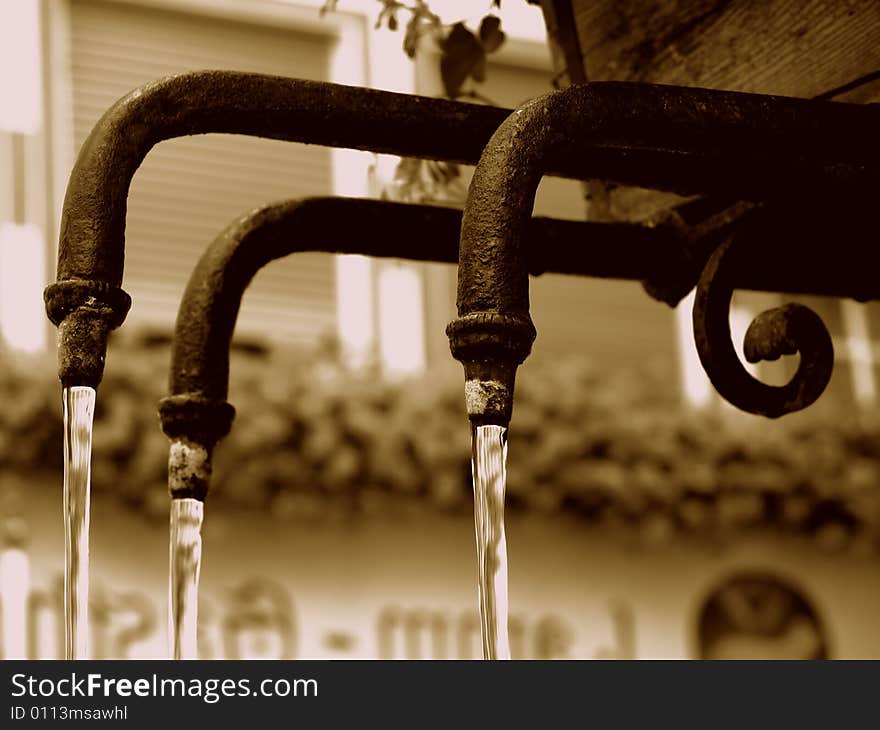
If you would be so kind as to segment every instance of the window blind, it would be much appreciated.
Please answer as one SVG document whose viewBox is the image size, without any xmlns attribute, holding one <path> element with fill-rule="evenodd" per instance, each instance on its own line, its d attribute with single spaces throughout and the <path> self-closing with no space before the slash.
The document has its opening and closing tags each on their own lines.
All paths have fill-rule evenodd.
<svg viewBox="0 0 880 730">
<path fill-rule="evenodd" d="M 124 288 L 134 297 L 129 322 L 171 329 L 185 284 L 200 254 L 214 237 L 239 215 L 259 205 L 283 199 L 332 193 L 330 151 L 324 148 L 230 135 L 209 135 L 165 141 L 152 150 L 133 180 L 128 205 Z M 170 74 L 210 68 L 257 72 L 313 79 L 327 79 L 330 39 L 319 35 L 156 8 L 96 0 L 71 1 L 71 66 L 74 104 L 73 125 L 77 150 L 103 112 L 124 94 L 143 83 Z M 299 254 L 270 265 L 258 274 L 244 298 L 236 333 L 307 345 L 335 329 L 335 273 L 333 257 L 327 254 Z"/>
</svg>

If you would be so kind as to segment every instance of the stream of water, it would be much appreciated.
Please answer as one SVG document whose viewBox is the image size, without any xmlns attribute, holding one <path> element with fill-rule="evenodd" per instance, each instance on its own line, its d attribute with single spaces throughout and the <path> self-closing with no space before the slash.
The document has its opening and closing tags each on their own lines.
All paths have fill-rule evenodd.
<svg viewBox="0 0 880 730">
<path fill-rule="evenodd" d="M 507 428 L 489 425 L 474 427 L 472 437 L 472 469 L 475 504 L 475 523 L 478 569 L 478 589 L 484 659 L 509 659 L 507 555 L 504 521 L 504 504 L 506 484 Z M 89 644 L 88 625 L 90 477 L 92 434 L 96 392 L 90 387 L 63 388 L 64 448 L 65 602 L 65 658 L 70 659 L 87 658 Z M 198 591 L 201 563 L 204 503 L 195 499 L 172 499 L 170 522 L 169 632 L 171 656 L 176 659 L 197 659 Z"/>
<path fill-rule="evenodd" d="M 201 530 L 204 518 L 204 503 L 198 499 L 182 498 L 171 500 L 170 534 L 169 613 L 170 655 L 175 659 L 197 659 L 198 590 L 201 565 L 202 545 Z"/>
<path fill-rule="evenodd" d="M 483 653 L 484 659 L 510 659 L 508 631 L 508 600 L 507 553 L 504 523 L 504 504 L 506 484 L 507 428 L 489 425 L 474 427 L 472 437 L 472 469 L 475 504 L 475 521 L 478 568 L 478 585 Z"/>
<path fill-rule="evenodd" d="M 92 434 L 96 392 L 92 387 L 77 386 L 63 389 L 64 459 L 63 504 L 65 535 L 64 603 L 65 609 L 65 659 L 83 659 L 87 657 L 89 644 L 89 533 L 90 511 L 90 478 Z"/>
</svg>

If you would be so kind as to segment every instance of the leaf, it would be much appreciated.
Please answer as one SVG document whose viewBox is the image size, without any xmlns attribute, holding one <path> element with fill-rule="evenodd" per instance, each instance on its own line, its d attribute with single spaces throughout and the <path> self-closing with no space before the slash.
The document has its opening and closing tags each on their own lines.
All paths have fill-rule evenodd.
<svg viewBox="0 0 880 730">
<path fill-rule="evenodd" d="M 437 166 L 437 172 L 440 177 L 440 181 L 444 186 L 448 186 L 456 180 L 460 178 L 461 174 L 459 164 L 449 162 L 439 161 L 435 163 Z"/>
<path fill-rule="evenodd" d="M 407 56 L 411 59 L 415 58 L 418 46 L 418 42 L 420 37 L 420 28 L 422 20 L 420 13 L 413 13 L 410 18 L 406 26 L 403 44 L 403 49 Z"/>
<path fill-rule="evenodd" d="M 479 32 L 479 37 L 484 49 L 487 54 L 495 52 L 503 44 L 506 39 L 506 35 L 501 29 L 501 21 L 499 17 L 494 15 L 486 15 L 481 22 Z"/>
<path fill-rule="evenodd" d="M 418 179 L 421 169 L 422 159 L 405 157 L 400 159 L 395 171 L 394 180 L 397 183 L 412 183 Z"/>
<path fill-rule="evenodd" d="M 479 83 L 483 83 L 486 77 L 487 63 L 487 59 L 484 54 L 480 60 L 471 71 L 471 77 Z"/>
<path fill-rule="evenodd" d="M 331 12 L 335 12 L 337 8 L 338 0 L 326 0 L 318 12 L 322 18 L 326 13 Z"/>
<path fill-rule="evenodd" d="M 394 9 L 393 5 L 383 0 L 383 7 L 378 15 L 374 26 L 374 30 L 378 30 L 382 28 L 386 18 L 389 18 L 393 15 Z"/>
<path fill-rule="evenodd" d="M 459 22 L 454 25 L 442 45 L 441 65 L 441 74 L 446 94 L 449 98 L 457 98 L 461 93 L 462 84 L 476 71 L 484 73 L 485 53 L 482 43 L 463 23 Z"/>
<path fill-rule="evenodd" d="M 396 31 L 398 27 L 397 12 L 403 5 L 397 0 L 379 0 L 383 6 L 379 14 L 374 29 L 380 29 L 387 17 L 387 27 L 392 31 Z"/>
</svg>

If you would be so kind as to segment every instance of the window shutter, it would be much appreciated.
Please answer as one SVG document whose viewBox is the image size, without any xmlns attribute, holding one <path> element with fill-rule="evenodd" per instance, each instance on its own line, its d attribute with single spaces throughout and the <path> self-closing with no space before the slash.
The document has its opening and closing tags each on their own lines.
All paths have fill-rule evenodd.
<svg viewBox="0 0 880 730">
<path fill-rule="evenodd" d="M 134 297 L 129 321 L 164 328 L 172 328 L 184 286 L 199 256 L 218 233 L 243 212 L 272 201 L 332 193 L 330 151 L 324 148 L 230 135 L 208 135 L 165 141 L 152 150 L 133 180 L 128 205 L 124 288 Z M 74 110 L 73 125 L 77 150 L 101 114 L 121 96 L 145 82 L 170 74 L 211 68 L 257 72 L 313 79 L 327 79 L 330 38 L 312 34 L 173 11 L 95 0 L 74 0 L 71 4 L 71 52 Z M 335 272 L 333 255 L 325 254 L 300 254 L 272 264 L 258 274 L 245 297 L 237 325 L 238 334 L 259 334 L 288 343 L 309 344 L 335 329 Z"/>
</svg>

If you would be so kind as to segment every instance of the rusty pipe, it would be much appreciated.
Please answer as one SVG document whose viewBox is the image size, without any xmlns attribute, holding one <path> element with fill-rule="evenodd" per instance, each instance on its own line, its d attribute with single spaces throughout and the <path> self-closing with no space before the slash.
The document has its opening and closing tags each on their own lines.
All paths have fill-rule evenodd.
<svg viewBox="0 0 880 730">
<path fill-rule="evenodd" d="M 131 302 L 122 287 L 126 201 L 132 177 L 150 149 L 162 140 L 193 134 L 232 133 L 462 162 L 475 163 L 488 139 L 510 110 L 303 80 L 226 71 L 202 71 L 169 77 L 144 85 L 125 96 L 106 112 L 84 143 L 70 177 L 62 213 L 57 279 L 45 292 L 48 317 L 59 327 L 59 374 L 64 385 L 97 385 L 102 377 L 108 332 L 123 322 Z M 608 135 L 606 147 L 584 138 L 546 160 L 549 171 L 572 177 L 588 174 L 623 183 L 645 184 L 679 192 L 730 192 L 732 180 L 718 178 L 712 185 L 693 188 L 694 179 L 707 180 L 715 160 L 712 151 L 700 148 L 698 154 L 688 155 L 681 149 L 662 149 L 632 138 L 630 145 Z M 844 167 L 822 171 L 827 177 L 847 179 L 860 171 Z M 759 194 L 767 180 L 754 179 L 748 188 Z"/>
<path fill-rule="evenodd" d="M 674 161 L 676 155 L 712 165 L 693 165 L 687 162 L 678 172 L 690 175 L 689 185 L 706 192 L 726 184 L 735 198 L 791 198 L 800 194 L 814 200 L 820 195 L 843 199 L 857 190 L 876 189 L 880 171 L 880 149 L 875 130 L 880 119 L 878 105 L 861 106 L 690 88 L 603 82 L 570 87 L 525 103 L 499 127 L 485 149 L 470 186 L 462 224 L 458 289 L 458 318 L 447 327 L 452 354 L 464 364 L 468 413 L 473 423 L 506 426 L 510 420 L 516 369 L 529 353 L 536 333 L 529 315 L 528 283 L 523 244 L 525 225 L 532 211 L 537 184 L 548 169 L 548 162 L 563 153 L 586 149 L 589 145 L 662 150 Z M 636 182 L 650 187 L 651 171 L 645 170 L 645 179 Z"/>
<path fill-rule="evenodd" d="M 172 495 L 205 499 L 213 447 L 229 432 L 235 409 L 227 402 L 230 345 L 241 300 L 255 273 L 272 261 L 297 252 L 366 253 L 374 256 L 456 264 L 462 211 L 441 207 L 331 197 L 289 201 L 263 206 L 240 217 L 218 236 L 205 251 L 192 274 L 180 305 L 173 342 L 168 396 L 159 404 L 163 431 L 172 439 Z M 558 273 L 594 277 L 650 281 L 667 290 L 677 286 L 692 289 L 704 261 L 693 268 L 680 264 L 704 255 L 706 245 L 697 239 L 681 236 L 679 229 L 664 225 L 653 227 L 621 223 L 594 223 L 535 217 L 528 221 L 525 243 L 528 274 Z M 792 291 L 811 291 L 817 280 L 815 272 L 828 271 L 824 262 L 792 268 L 786 259 L 784 266 L 767 268 L 745 265 L 731 272 L 738 287 Z M 823 281 L 829 292 L 845 295 L 858 291 L 880 298 L 880 285 L 870 276 L 871 290 L 859 289 L 841 273 Z M 759 251 L 773 241 L 760 237 L 764 230 L 777 231 L 763 224 L 750 232 L 749 244 Z M 693 277 L 685 282 L 682 271 Z"/>
<path fill-rule="evenodd" d="M 168 397 L 159 405 L 163 429 L 172 441 L 172 494 L 205 498 L 213 448 L 229 431 L 235 411 L 227 401 L 230 345 L 242 296 L 255 273 L 273 260 L 298 252 L 365 253 L 375 256 L 456 264 L 462 212 L 450 208 L 332 197 L 289 201 L 257 208 L 236 220 L 208 246 L 193 272 L 180 305 L 173 343 Z M 682 236 L 679 227 L 664 225 L 653 227 L 621 223 L 593 223 L 536 217 L 529 220 L 526 233 L 527 268 L 530 275 L 549 273 L 648 281 L 665 291 L 692 289 L 710 251 L 709 245 L 696 237 Z M 880 299 L 880 286 L 870 274 L 869 259 L 852 267 L 866 275 L 855 279 L 843 268 L 821 279 L 818 274 L 829 273 L 828 260 L 803 257 L 799 266 L 784 256 L 766 259 L 767 266 L 752 267 L 750 255 L 728 270 L 739 288 L 812 293 L 820 283 L 824 293 Z M 743 241 L 752 252 L 771 251 L 774 239 L 782 233 L 781 222 L 762 209 L 759 225 L 751 226 Z M 826 229 L 812 221 L 812 225 L 787 230 L 803 247 L 811 230 L 819 232 L 820 240 Z"/>
<path fill-rule="evenodd" d="M 97 385 L 102 377 L 108 332 L 123 322 L 131 301 L 122 288 L 126 202 L 131 179 L 149 150 L 160 141 L 190 134 L 231 133 L 455 160 L 473 160 L 503 116 L 502 110 L 322 83 L 234 72 L 206 71 L 170 77 L 142 86 L 121 99 L 103 115 L 82 147 L 70 178 L 62 213 L 56 283 L 48 287 L 45 294 L 48 317 L 60 328 L 59 371 L 64 385 Z"/>
<path fill-rule="evenodd" d="M 344 198 L 314 198 L 267 205 L 243 215 L 214 240 L 201 257 L 192 274 L 180 304 L 173 341 L 168 397 L 161 401 L 159 409 L 163 431 L 172 440 L 169 483 L 172 497 L 204 499 L 207 493 L 213 447 L 230 429 L 235 410 L 227 401 L 230 345 L 242 297 L 255 273 L 272 261 L 297 252 L 367 253 L 371 256 L 456 263 L 461 212 L 450 208 Z M 671 230 L 627 224 L 603 224 L 536 218 L 529 223 L 530 272 L 555 272 L 585 275 L 641 278 L 651 270 L 643 265 L 675 245 Z M 597 241 L 603 253 L 590 257 L 568 256 L 583 238 Z"/>
<path fill-rule="evenodd" d="M 48 318 L 59 327 L 59 376 L 65 385 L 97 385 L 102 378 L 108 332 L 123 322 L 131 301 L 122 288 L 126 203 L 131 179 L 151 147 L 165 139 L 195 134 L 230 133 L 452 161 L 475 163 L 486 141 L 511 110 L 318 82 L 228 71 L 201 71 L 169 77 L 145 85 L 124 96 L 105 113 L 83 144 L 69 180 L 62 213 L 56 282 L 45 289 Z M 606 163 L 605 172 L 631 165 L 629 158 L 617 164 L 618 153 L 597 153 Z M 559 173 L 578 176 L 577 162 L 566 154 L 558 160 Z"/>
</svg>

